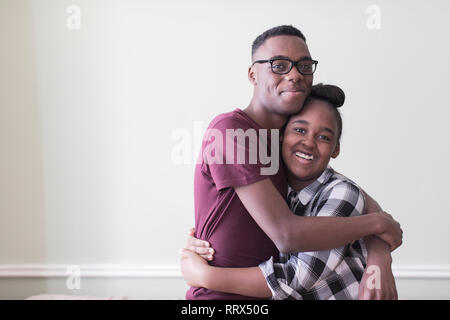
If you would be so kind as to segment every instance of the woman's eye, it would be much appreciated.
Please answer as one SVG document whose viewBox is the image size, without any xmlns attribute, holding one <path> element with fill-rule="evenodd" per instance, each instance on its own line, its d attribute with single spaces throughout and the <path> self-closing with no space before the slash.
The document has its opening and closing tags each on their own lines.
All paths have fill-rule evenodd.
<svg viewBox="0 0 450 320">
<path fill-rule="evenodd" d="M 294 130 L 299 133 L 304 133 L 307 131 L 305 129 L 299 128 L 295 128 Z"/>
<path fill-rule="evenodd" d="M 320 134 L 319 139 L 327 141 L 331 141 L 332 140 L 328 137 L 323 135 L 321 135 Z"/>
</svg>

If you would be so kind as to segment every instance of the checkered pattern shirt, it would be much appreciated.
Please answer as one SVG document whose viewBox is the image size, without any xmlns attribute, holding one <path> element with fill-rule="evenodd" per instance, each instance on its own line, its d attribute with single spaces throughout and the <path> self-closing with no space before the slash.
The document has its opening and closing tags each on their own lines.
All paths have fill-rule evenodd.
<svg viewBox="0 0 450 320">
<path fill-rule="evenodd" d="M 281 253 L 278 264 L 271 259 L 259 265 L 272 292 L 272 299 L 280 300 L 284 299 L 309 300 L 345 300 L 358 298 L 359 283 L 365 270 L 367 252 L 363 240 L 358 240 L 351 244 L 330 250 L 289 254 Z M 289 187 L 288 196 L 289 206 L 296 215 L 311 216 L 332 216 L 345 217 L 362 215 L 364 206 L 364 195 L 357 185 L 345 177 L 336 173 L 329 166 L 319 178 L 310 185 L 298 192 Z"/>
</svg>

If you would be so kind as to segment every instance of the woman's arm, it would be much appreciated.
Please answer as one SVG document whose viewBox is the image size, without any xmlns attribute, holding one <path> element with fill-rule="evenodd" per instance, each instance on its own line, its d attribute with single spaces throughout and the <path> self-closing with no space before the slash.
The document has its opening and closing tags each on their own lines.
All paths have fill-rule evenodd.
<svg viewBox="0 0 450 320">
<path fill-rule="evenodd" d="M 301 299 L 304 294 L 311 294 L 312 290 L 320 283 L 320 287 L 327 285 L 331 288 L 332 284 L 336 279 L 335 269 L 339 268 L 339 277 L 346 286 L 341 290 L 347 290 L 360 280 L 354 276 L 356 265 L 351 269 L 349 265 L 344 262 L 346 257 L 351 257 L 348 245 L 328 250 L 309 252 L 301 252 L 290 255 L 288 259 L 284 259 L 278 264 L 271 259 L 260 264 L 258 268 L 225 268 L 209 267 L 206 262 L 197 255 L 191 252 L 186 253 L 182 263 L 183 273 L 188 283 L 218 291 L 234 293 L 249 296 L 265 298 L 272 294 L 274 299 L 286 299 L 290 298 Z M 364 197 L 361 191 L 351 183 L 339 183 L 327 197 L 316 207 L 321 208 L 319 212 L 314 212 L 314 215 L 348 217 L 362 215 L 364 208 Z M 334 277 L 331 282 L 327 280 L 333 273 Z M 329 296 L 317 296 L 326 300 Z M 352 292 L 353 298 L 359 292 Z M 360 255 L 355 255 L 356 260 Z M 362 273 L 362 264 L 360 272 Z"/>
<path fill-rule="evenodd" d="M 381 239 L 374 236 L 366 236 L 364 239 L 368 254 L 366 268 L 360 283 L 359 292 L 359 300 L 397 300 L 398 296 L 396 286 L 395 279 L 392 272 L 392 257 L 390 251 L 389 245 Z M 378 203 L 369 195 L 364 192 L 366 205 L 365 212 L 378 212 L 382 210 Z M 380 280 L 380 288 L 374 288 L 371 279 L 375 276 L 367 271 L 372 269 L 371 266 L 375 266 L 378 267 Z"/>
<path fill-rule="evenodd" d="M 202 268 L 201 261 L 197 261 L 198 266 L 191 269 L 190 274 L 190 281 L 197 281 L 195 284 L 189 283 L 195 286 L 206 287 L 210 289 L 250 296 L 264 298 L 270 296 L 270 291 L 264 278 L 261 279 L 261 271 L 256 268 L 243 268 L 226 270 L 222 268 L 209 267 L 205 262 L 205 271 L 201 272 Z M 368 252 L 367 267 L 375 266 L 378 267 L 380 280 L 380 288 L 373 288 L 373 274 L 368 272 L 367 268 L 362 277 L 359 289 L 359 299 L 375 299 L 379 300 L 398 299 L 395 281 L 391 268 L 392 260 L 389 246 L 386 242 L 375 236 L 366 236 L 364 239 Z M 214 251 L 208 242 L 194 237 L 195 229 L 191 228 L 187 243 L 187 248 L 193 252 L 197 253 L 202 257 L 208 260 L 212 260 Z M 381 209 L 376 201 L 366 194 L 365 195 L 366 203 L 365 212 L 379 212 Z M 192 263 L 198 255 L 191 255 Z M 192 271 L 200 271 L 195 276 Z M 188 255 L 186 255 L 185 264 L 189 259 Z M 189 271 L 185 267 L 185 272 Z"/>
<path fill-rule="evenodd" d="M 242 295 L 259 298 L 270 298 L 272 294 L 268 286 L 264 276 L 259 267 L 239 268 L 224 268 L 209 266 L 205 260 L 197 254 L 187 249 L 182 249 L 181 264 L 181 270 L 184 278 L 189 285 L 195 287 L 202 287 L 217 291 L 232 293 Z"/>
<path fill-rule="evenodd" d="M 353 217 L 307 217 L 293 215 L 283 198 L 273 185 L 269 178 L 252 184 L 234 188 L 237 194 L 249 213 L 256 222 L 275 244 L 280 251 L 288 253 L 297 252 L 327 250 L 345 245 L 369 235 L 376 235 L 388 243 L 392 251 L 402 243 L 402 231 L 399 224 L 389 215 L 385 213 L 371 214 Z"/>
</svg>

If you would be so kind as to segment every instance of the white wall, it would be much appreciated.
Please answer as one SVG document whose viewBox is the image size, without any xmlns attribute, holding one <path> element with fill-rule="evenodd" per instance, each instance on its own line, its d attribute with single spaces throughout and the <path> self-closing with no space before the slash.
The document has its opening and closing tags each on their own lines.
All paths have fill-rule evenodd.
<svg viewBox="0 0 450 320">
<path fill-rule="evenodd" d="M 140 298 L 183 298 L 185 286 L 177 272 L 178 250 L 184 243 L 188 228 L 193 225 L 193 160 L 183 165 L 173 163 L 172 152 L 180 142 L 172 139 L 174 133 L 182 130 L 192 138 L 192 160 L 196 155 L 195 146 L 201 136 L 195 133 L 199 123 L 205 127 L 213 115 L 248 105 L 252 89 L 246 78 L 251 43 L 258 34 L 275 25 L 292 24 L 304 31 L 312 56 L 320 61 L 315 81 L 340 85 L 347 93 L 347 102 L 343 108 L 344 124 L 342 153 L 332 165 L 358 182 L 401 222 L 404 230 L 404 245 L 393 254 L 401 297 L 407 298 L 450 298 L 449 212 L 445 201 L 450 171 L 446 165 L 450 155 L 447 126 L 450 111 L 446 91 L 450 66 L 450 47 L 445 37 L 450 27 L 450 1 L 254 1 L 34 0 L 26 1 L 0 0 L 0 67 L 0 87 L 1 172 L 0 189 L 0 298 L 20 298 L 43 292 L 100 295 L 124 295 Z M 67 290 L 61 271 L 70 264 L 94 267 L 100 265 L 139 266 L 139 271 L 129 273 L 124 277 L 84 278 L 81 290 Z M 66 11 L 71 4 L 81 8 L 81 30 L 69 30 L 66 22 L 72 15 Z M 373 4 L 380 9 L 381 29 L 369 29 L 372 15 L 366 11 Z M 44 274 L 38 269 L 58 265 L 58 272 Z M 21 278 L 19 270 L 28 270 L 35 278 Z M 157 291 L 161 283 L 169 283 L 168 287 Z M 100 267 L 100 277 L 109 271 Z"/>
</svg>

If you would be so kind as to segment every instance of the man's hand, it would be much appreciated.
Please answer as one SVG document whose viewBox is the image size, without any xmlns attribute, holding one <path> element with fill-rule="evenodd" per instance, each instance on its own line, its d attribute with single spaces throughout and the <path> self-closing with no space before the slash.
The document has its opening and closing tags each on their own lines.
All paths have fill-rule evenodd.
<svg viewBox="0 0 450 320">
<path fill-rule="evenodd" d="M 388 243 L 391 251 L 392 251 L 396 248 L 402 244 L 403 231 L 402 230 L 399 223 L 394 220 L 391 215 L 384 212 L 376 200 L 371 197 L 370 195 L 363 191 L 365 199 L 365 214 L 380 213 L 384 213 L 385 217 L 381 217 L 381 220 L 385 220 L 386 224 L 384 227 L 385 229 L 377 235 L 387 243 Z M 386 248 L 384 248 L 380 251 L 386 251 Z"/>
<path fill-rule="evenodd" d="M 181 271 L 185 280 L 188 285 L 195 287 L 204 287 L 204 278 L 208 267 L 208 263 L 202 258 L 197 254 L 187 249 L 181 249 Z"/>
<path fill-rule="evenodd" d="M 189 235 L 188 237 L 186 249 L 187 249 L 195 253 L 196 253 L 206 260 L 211 261 L 213 260 L 214 250 L 215 249 L 211 248 L 209 242 L 195 238 L 195 228 L 191 228 L 189 231 Z"/>
<path fill-rule="evenodd" d="M 376 219 L 376 223 L 378 231 L 375 235 L 382 239 L 390 246 L 390 250 L 392 251 L 399 247 L 402 243 L 403 233 L 399 223 L 393 219 L 391 215 L 385 212 L 378 212 L 370 215 Z"/>
<path fill-rule="evenodd" d="M 370 246 L 370 251 L 368 252 L 367 265 L 360 283 L 359 290 L 359 300 L 397 300 L 398 298 L 395 280 L 391 268 L 392 258 L 389 252 L 389 248 L 387 244 L 373 236 L 365 237 L 366 246 Z"/>
</svg>

